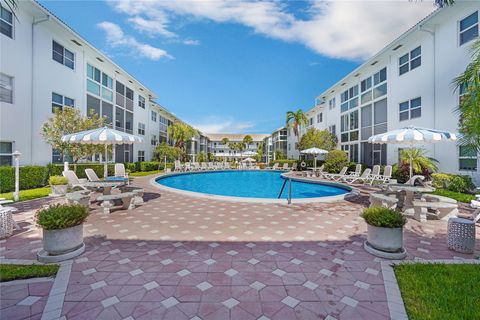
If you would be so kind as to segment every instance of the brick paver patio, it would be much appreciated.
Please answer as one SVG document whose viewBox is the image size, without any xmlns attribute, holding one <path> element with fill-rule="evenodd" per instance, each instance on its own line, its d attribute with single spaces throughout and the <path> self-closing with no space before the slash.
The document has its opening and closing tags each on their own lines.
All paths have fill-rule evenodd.
<svg viewBox="0 0 480 320">
<path fill-rule="evenodd" d="M 132 211 L 114 211 L 109 215 L 102 214 L 97 205 L 85 225 L 86 252 L 74 261 L 61 314 L 68 319 L 236 319 L 390 319 L 379 260 L 366 252 L 362 246 L 366 236 L 366 226 L 359 214 L 365 205 L 366 196 L 361 196 L 351 201 L 295 205 L 242 203 L 195 198 L 158 190 L 149 184 L 150 177 L 136 178 L 135 184 L 145 187 L 145 204 Z M 408 259 L 432 259 L 473 258 L 475 255 L 463 255 L 446 249 L 446 222 L 430 221 L 424 224 L 410 219 L 405 230 L 405 246 L 408 252 Z M 11 259 L 35 259 L 35 254 L 41 247 L 41 231 L 33 225 L 33 211 L 26 211 L 14 216 L 25 229 L 6 240 L 0 241 L 0 257 Z M 18 299 L 14 302 L 2 292 L 1 319 L 28 319 L 26 311 L 18 311 L 18 303 L 26 294 L 24 288 L 19 290 Z M 45 302 L 46 290 L 28 295 L 41 296 Z M 40 316 L 31 306 L 30 314 Z"/>
</svg>

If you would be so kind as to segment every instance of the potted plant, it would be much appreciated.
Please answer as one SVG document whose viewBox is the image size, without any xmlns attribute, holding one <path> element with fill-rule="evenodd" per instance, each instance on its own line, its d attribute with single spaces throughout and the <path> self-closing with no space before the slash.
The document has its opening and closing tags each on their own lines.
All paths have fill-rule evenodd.
<svg viewBox="0 0 480 320">
<path fill-rule="evenodd" d="M 83 253 L 85 246 L 83 242 L 83 224 L 89 214 L 89 210 L 85 206 L 77 204 L 57 204 L 38 211 L 36 217 L 37 224 L 43 228 L 43 249 L 38 254 L 39 260 L 43 262 L 56 262 L 69 259 Z"/>
<path fill-rule="evenodd" d="M 60 176 L 51 176 L 49 179 L 49 185 L 51 186 L 52 190 L 52 195 L 61 196 L 67 194 L 68 180 L 66 177 Z"/>
<path fill-rule="evenodd" d="M 382 207 L 371 207 L 366 209 L 365 209 L 361 215 L 367 223 L 367 240 L 365 244 L 366 250 L 372 254 L 386 258 L 390 258 L 397 259 L 406 257 L 406 253 L 403 247 L 403 228 L 407 220 L 401 213 L 394 210 Z"/>
</svg>

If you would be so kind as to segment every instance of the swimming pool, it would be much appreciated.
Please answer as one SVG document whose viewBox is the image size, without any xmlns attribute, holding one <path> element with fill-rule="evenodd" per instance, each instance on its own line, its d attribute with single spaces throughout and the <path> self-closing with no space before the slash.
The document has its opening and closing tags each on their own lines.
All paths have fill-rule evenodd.
<svg viewBox="0 0 480 320">
<path fill-rule="evenodd" d="M 269 199 L 277 199 L 285 179 L 281 175 L 285 172 L 277 171 L 265 171 L 255 170 L 241 171 L 233 170 L 231 171 L 198 172 L 179 174 L 174 174 L 160 177 L 155 180 L 160 185 L 170 188 L 210 195 L 246 198 Z M 310 183 L 302 181 L 296 181 L 292 180 L 292 199 L 302 199 L 341 196 L 351 191 L 349 187 L 337 184 L 317 183 Z M 281 198 L 287 199 L 288 195 L 288 181 Z"/>
</svg>

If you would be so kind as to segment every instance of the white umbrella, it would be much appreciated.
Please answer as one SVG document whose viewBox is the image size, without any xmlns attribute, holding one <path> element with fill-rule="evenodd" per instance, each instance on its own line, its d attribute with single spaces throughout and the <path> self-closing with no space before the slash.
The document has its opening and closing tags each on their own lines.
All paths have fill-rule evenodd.
<svg viewBox="0 0 480 320">
<path fill-rule="evenodd" d="M 316 157 L 320 154 L 326 154 L 329 152 L 326 150 L 314 147 L 311 148 L 307 149 L 305 149 L 300 151 L 301 154 L 309 154 L 314 155 L 314 168 L 316 168 Z"/>
<path fill-rule="evenodd" d="M 394 130 L 384 133 L 372 136 L 368 140 L 369 143 L 376 144 L 397 144 L 406 145 L 412 149 L 417 145 L 429 143 L 433 143 L 451 141 L 456 141 L 457 139 L 456 134 L 446 131 L 434 129 L 420 128 L 411 126 L 400 129 Z M 412 164 L 412 158 L 410 158 L 410 179 L 413 175 Z"/>
<path fill-rule="evenodd" d="M 245 159 L 244 159 L 240 162 L 256 162 L 256 160 L 252 158 L 247 158 Z"/>
<path fill-rule="evenodd" d="M 104 177 L 106 178 L 108 174 L 107 163 L 107 149 L 108 145 L 120 144 L 128 144 L 139 143 L 143 142 L 143 138 L 107 127 L 102 128 L 94 129 L 66 135 L 62 137 L 62 141 L 71 143 L 94 144 L 101 144 L 105 145 Z"/>
<path fill-rule="evenodd" d="M 247 151 L 243 153 L 242 152 L 242 156 L 251 157 L 257 155 L 257 153 L 252 151 Z"/>
</svg>

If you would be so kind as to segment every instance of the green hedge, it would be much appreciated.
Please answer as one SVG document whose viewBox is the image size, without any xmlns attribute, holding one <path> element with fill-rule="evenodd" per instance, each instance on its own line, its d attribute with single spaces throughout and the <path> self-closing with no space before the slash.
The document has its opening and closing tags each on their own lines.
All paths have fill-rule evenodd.
<svg viewBox="0 0 480 320">
<path fill-rule="evenodd" d="M 435 188 L 439 189 L 443 189 L 455 192 L 469 193 L 473 191 L 475 187 L 471 177 L 466 175 L 460 175 L 441 173 L 436 173 L 432 174 L 432 184 Z"/>
<path fill-rule="evenodd" d="M 49 177 L 47 167 L 41 166 L 25 166 L 20 168 L 19 172 L 20 176 L 19 183 L 20 181 L 20 189 L 29 189 L 38 187 L 45 186 Z M 15 190 L 15 167 L 3 166 L 0 169 L 0 193 L 9 192 Z"/>
</svg>

